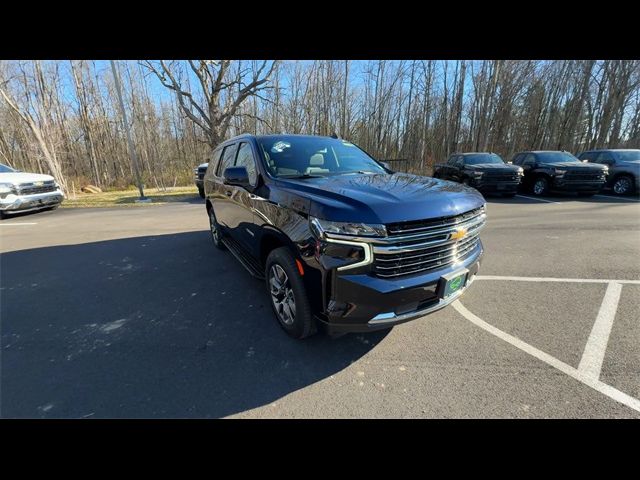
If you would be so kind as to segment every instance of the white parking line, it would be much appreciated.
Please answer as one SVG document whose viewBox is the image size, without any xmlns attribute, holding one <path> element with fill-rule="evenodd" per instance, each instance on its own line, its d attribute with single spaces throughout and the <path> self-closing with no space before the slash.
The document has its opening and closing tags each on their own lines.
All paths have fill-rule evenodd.
<svg viewBox="0 0 640 480">
<path fill-rule="evenodd" d="M 620 298 L 622 288 L 622 284 L 614 282 L 610 282 L 608 286 L 597 317 L 584 350 L 578 369 L 583 375 L 594 380 L 598 380 L 599 378 L 606 351 L 608 340 L 610 335 Z"/>
<path fill-rule="evenodd" d="M 508 276 L 477 275 L 474 280 L 487 280 L 510 281 L 548 282 L 558 282 L 591 283 L 611 283 L 613 282 L 623 284 L 640 284 L 640 280 L 612 279 L 590 279 L 568 278 L 542 277 L 530 277 Z"/>
<path fill-rule="evenodd" d="M 518 197 L 543 202 L 555 204 L 561 204 L 561 202 L 557 202 L 539 198 L 525 196 L 523 195 L 515 195 Z"/>
<path fill-rule="evenodd" d="M 593 196 L 595 197 L 599 197 L 612 199 L 619 200 L 624 200 L 629 201 L 633 203 L 640 203 L 640 201 L 634 198 L 625 197 L 619 196 L 614 196 L 599 194 L 597 194 Z"/>
<path fill-rule="evenodd" d="M 37 223 L 10 223 L 2 222 L 4 223 L 0 223 L 0 226 L 24 226 L 33 225 L 37 225 Z"/>
<path fill-rule="evenodd" d="M 520 339 L 500 330 L 484 321 L 468 310 L 462 304 L 459 299 L 451 304 L 460 314 L 475 325 L 549 365 L 614 400 L 629 407 L 636 411 L 640 412 L 640 400 L 635 398 L 583 373 L 577 369 L 528 344 Z"/>
</svg>

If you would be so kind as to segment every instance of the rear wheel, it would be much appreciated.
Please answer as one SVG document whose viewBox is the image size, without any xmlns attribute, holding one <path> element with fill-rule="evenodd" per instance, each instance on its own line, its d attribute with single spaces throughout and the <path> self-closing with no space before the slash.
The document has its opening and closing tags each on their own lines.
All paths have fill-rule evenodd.
<svg viewBox="0 0 640 480">
<path fill-rule="evenodd" d="M 628 175 L 619 175 L 614 181 L 612 188 L 614 193 L 618 195 L 623 195 L 632 193 L 634 189 L 634 182 L 632 177 Z"/>
<path fill-rule="evenodd" d="M 216 221 L 214 211 L 213 213 L 213 208 L 210 208 L 208 212 L 209 213 L 210 231 L 213 244 L 220 250 L 224 250 L 227 248 L 224 244 L 221 239 L 222 234 L 219 226 Z"/>
<path fill-rule="evenodd" d="M 310 336 L 317 331 L 316 323 L 312 315 L 304 283 L 292 254 L 287 247 L 280 247 L 270 252 L 267 258 L 265 269 L 266 286 L 271 299 L 272 308 L 281 327 L 293 338 L 300 339 Z"/>
<path fill-rule="evenodd" d="M 532 189 L 532 193 L 536 195 L 543 195 L 547 193 L 548 191 L 549 183 L 547 179 L 547 178 L 540 176 L 535 179 Z"/>
</svg>

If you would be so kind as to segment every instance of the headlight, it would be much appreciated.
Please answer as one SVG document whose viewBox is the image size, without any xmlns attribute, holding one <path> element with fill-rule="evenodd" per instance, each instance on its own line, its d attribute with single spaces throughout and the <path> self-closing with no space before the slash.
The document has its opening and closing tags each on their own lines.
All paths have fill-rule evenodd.
<svg viewBox="0 0 640 480">
<path fill-rule="evenodd" d="M 482 177 L 484 172 L 480 171 L 475 171 L 471 173 L 473 174 L 473 175 L 478 178 Z"/>
<path fill-rule="evenodd" d="M 564 175 L 567 171 L 568 170 L 564 170 L 556 169 L 555 171 L 555 175 L 558 176 L 564 176 Z"/>
<path fill-rule="evenodd" d="M 0 183 L 0 197 L 3 198 L 12 193 L 15 193 L 15 188 L 13 184 L 11 183 Z"/>
<path fill-rule="evenodd" d="M 524 175 L 524 171 L 523 168 L 519 168 L 517 172 L 518 174 L 518 175 L 522 176 Z"/>
<path fill-rule="evenodd" d="M 379 224 L 373 224 L 342 222 L 335 222 L 318 219 L 314 217 L 310 217 L 311 229 L 319 236 L 323 233 L 330 233 L 342 235 L 359 236 L 386 236 L 387 234 L 385 225 Z"/>
</svg>

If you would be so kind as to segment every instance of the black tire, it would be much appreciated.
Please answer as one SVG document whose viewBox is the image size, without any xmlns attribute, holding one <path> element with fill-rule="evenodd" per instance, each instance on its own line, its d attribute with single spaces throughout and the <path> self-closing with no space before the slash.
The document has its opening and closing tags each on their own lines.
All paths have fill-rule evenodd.
<svg viewBox="0 0 640 480">
<path fill-rule="evenodd" d="M 613 193 L 617 195 L 625 195 L 629 194 L 634 193 L 635 187 L 635 183 L 634 179 L 631 175 L 621 174 L 615 178 L 611 186 Z"/>
<path fill-rule="evenodd" d="M 501 195 L 505 198 L 514 198 L 516 195 L 516 193 L 504 193 Z"/>
<path fill-rule="evenodd" d="M 215 218 L 215 215 L 212 208 L 208 209 L 210 228 L 210 232 L 212 241 L 216 248 L 222 250 L 226 250 L 226 246 L 224 244 L 221 239 L 222 237 L 222 232 Z"/>
<path fill-rule="evenodd" d="M 549 182 L 547 178 L 543 176 L 539 176 L 535 178 L 535 179 L 531 187 L 531 193 L 537 196 L 541 196 L 547 194 L 549 189 Z"/>
<path fill-rule="evenodd" d="M 4 219 L 8 218 L 8 215 L 4 213 L 4 212 L 0 210 L 0 220 L 4 220 Z"/>
<path fill-rule="evenodd" d="M 265 266 L 265 282 L 273 312 L 279 324 L 287 334 L 296 339 L 302 339 L 312 335 L 317 332 L 317 326 L 312 314 L 303 280 L 298 270 L 294 257 L 287 247 L 281 247 L 271 251 L 267 258 Z M 284 272 L 285 277 L 278 277 L 279 268 Z M 293 311 L 290 306 L 293 299 Z M 277 282 L 271 281 L 274 276 Z M 280 303 L 276 297 L 280 297 Z"/>
<path fill-rule="evenodd" d="M 200 197 L 204 199 L 205 197 L 205 193 L 203 188 L 198 188 L 199 193 Z"/>
</svg>

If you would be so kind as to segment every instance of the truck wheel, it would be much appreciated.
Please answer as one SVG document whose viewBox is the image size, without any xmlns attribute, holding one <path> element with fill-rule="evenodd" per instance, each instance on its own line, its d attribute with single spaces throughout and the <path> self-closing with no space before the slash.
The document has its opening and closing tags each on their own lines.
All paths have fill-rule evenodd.
<svg viewBox="0 0 640 480">
<path fill-rule="evenodd" d="M 209 208 L 208 212 L 209 214 L 210 230 L 211 236 L 213 243 L 217 248 L 221 250 L 225 250 L 227 248 L 224 244 L 221 239 L 222 233 L 216 220 L 214 215 L 213 208 Z"/>
<path fill-rule="evenodd" d="M 312 315 L 304 283 L 293 256 L 287 247 L 281 247 L 271 251 L 267 258 L 265 269 L 266 286 L 270 297 L 273 310 L 280 325 L 292 338 L 302 339 L 316 333 L 317 329 L 316 323 Z"/>
<path fill-rule="evenodd" d="M 628 175 L 619 175 L 615 180 L 612 186 L 614 193 L 618 195 L 623 195 L 628 194 L 633 192 L 634 182 L 632 177 Z"/>
<path fill-rule="evenodd" d="M 203 188 L 198 188 L 199 193 L 200 197 L 204 199 L 205 197 L 205 193 Z"/>
<path fill-rule="evenodd" d="M 548 182 L 547 178 L 546 178 L 542 176 L 536 178 L 532 188 L 532 193 L 536 195 L 543 195 L 547 193 L 548 191 L 549 182 Z"/>
</svg>

